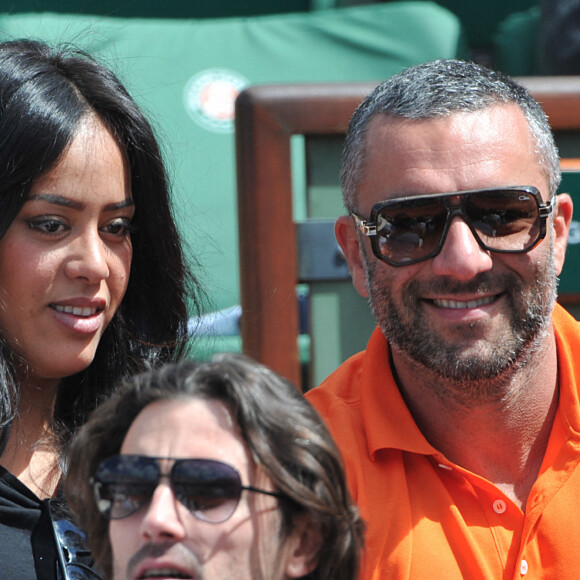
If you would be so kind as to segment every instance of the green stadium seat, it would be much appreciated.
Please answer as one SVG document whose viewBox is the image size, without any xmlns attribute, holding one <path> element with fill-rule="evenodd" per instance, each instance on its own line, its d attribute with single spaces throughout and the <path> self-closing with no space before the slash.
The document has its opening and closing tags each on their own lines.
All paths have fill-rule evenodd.
<svg viewBox="0 0 580 580">
<path fill-rule="evenodd" d="M 435 3 L 412 1 L 323 10 L 292 14 L 210 19 L 127 18 L 57 13 L 17 13 L 0 15 L 0 39 L 35 37 L 49 41 L 72 43 L 88 51 L 117 71 L 131 93 L 149 114 L 158 129 L 172 178 L 178 219 L 188 246 L 204 268 L 202 280 L 212 300 L 211 311 L 202 323 L 210 334 L 219 334 L 219 326 L 235 327 L 236 306 L 240 304 L 234 134 L 234 99 L 245 86 L 270 83 L 378 81 L 414 63 L 434 58 L 458 56 L 461 45 L 461 28 L 457 18 Z M 230 335 L 224 340 L 206 341 L 207 353 L 215 349 L 240 350 L 240 336 Z M 307 214 L 305 195 L 296 195 L 295 210 L 298 216 Z M 295 187 L 299 190 L 305 181 L 303 164 L 296 169 Z"/>
<path fill-rule="evenodd" d="M 0 0 L 0 13 L 11 14 L 29 12 L 53 12 L 63 14 L 75 14 L 138 18 L 215 18 L 239 16 L 253 16 L 257 15 L 307 11 L 311 8 L 310 4 L 311 0 L 285 0 L 281 1 L 263 0 L 165 0 L 161 2 L 157 0 Z"/>
<path fill-rule="evenodd" d="M 540 10 L 539 6 L 534 6 L 525 11 L 513 13 L 499 24 L 493 38 L 495 68 L 511 76 L 527 76 L 539 74 L 540 70 L 539 39 L 539 30 Z"/>
</svg>

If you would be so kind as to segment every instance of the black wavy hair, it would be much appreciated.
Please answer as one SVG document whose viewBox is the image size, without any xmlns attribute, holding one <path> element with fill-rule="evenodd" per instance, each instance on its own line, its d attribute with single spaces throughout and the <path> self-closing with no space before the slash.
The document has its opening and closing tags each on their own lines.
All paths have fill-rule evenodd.
<svg viewBox="0 0 580 580">
<path fill-rule="evenodd" d="M 96 115 L 113 134 L 126 158 L 132 194 L 136 207 L 132 240 L 133 254 L 127 291 L 118 310 L 103 335 L 93 361 L 86 370 L 62 380 L 55 405 L 53 428 L 62 457 L 72 435 L 85 421 L 93 409 L 109 396 L 119 382 L 134 374 L 179 358 L 186 353 L 188 308 L 199 314 L 202 294 L 199 284 L 187 265 L 170 204 L 168 178 L 158 143 L 150 123 L 114 73 L 84 52 L 69 46 L 52 47 L 42 42 L 27 40 L 0 43 L 0 241 L 26 200 L 35 181 L 54 167 L 75 136 L 83 120 L 89 115 Z M 18 385 L 14 369 L 14 356 L 4 340 L 0 340 L 0 452 L 18 408 Z"/>
</svg>

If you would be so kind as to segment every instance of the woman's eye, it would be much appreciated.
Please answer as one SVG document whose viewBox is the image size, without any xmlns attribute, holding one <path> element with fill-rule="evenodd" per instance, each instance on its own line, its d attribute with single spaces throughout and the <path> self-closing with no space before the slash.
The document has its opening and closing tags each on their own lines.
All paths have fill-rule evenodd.
<svg viewBox="0 0 580 580">
<path fill-rule="evenodd" d="M 30 229 L 41 232 L 41 233 L 52 234 L 61 233 L 65 231 L 68 227 L 62 221 L 55 218 L 40 217 L 38 218 L 30 219 L 28 222 Z"/>
<path fill-rule="evenodd" d="M 129 219 L 125 218 L 117 218 L 105 226 L 103 229 L 106 233 L 111 234 L 117 237 L 124 237 L 130 234 L 132 230 L 131 223 Z"/>
</svg>

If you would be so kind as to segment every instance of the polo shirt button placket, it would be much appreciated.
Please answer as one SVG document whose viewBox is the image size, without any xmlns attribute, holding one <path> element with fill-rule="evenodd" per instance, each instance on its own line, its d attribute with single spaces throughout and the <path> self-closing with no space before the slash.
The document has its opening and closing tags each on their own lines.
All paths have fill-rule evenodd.
<svg viewBox="0 0 580 580">
<path fill-rule="evenodd" d="M 505 501 L 500 499 L 498 499 L 493 502 L 493 510 L 498 514 L 502 514 L 506 512 L 507 506 Z"/>
<path fill-rule="evenodd" d="M 522 559 L 520 565 L 520 574 L 523 576 L 527 574 L 528 570 L 528 564 L 526 560 L 524 559 Z"/>
</svg>

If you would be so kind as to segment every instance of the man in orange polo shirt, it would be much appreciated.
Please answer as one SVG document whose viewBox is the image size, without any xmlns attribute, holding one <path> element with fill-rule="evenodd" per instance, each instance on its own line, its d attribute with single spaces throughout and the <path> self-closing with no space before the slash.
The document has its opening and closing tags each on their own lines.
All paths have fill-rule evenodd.
<svg viewBox="0 0 580 580">
<path fill-rule="evenodd" d="M 545 114 L 525 90 L 502 75 L 467 62 L 437 61 L 416 66 L 382 83 L 360 106 L 351 120 L 343 158 L 342 183 L 347 214 L 336 221 L 336 236 L 346 256 L 356 290 L 368 298 L 378 325 L 365 351 L 351 358 L 308 396 L 329 423 L 345 459 L 351 488 L 368 526 L 363 580 L 393 578 L 429 579 L 580 578 L 580 408 L 577 385 L 580 380 L 580 325 L 555 303 L 558 276 L 563 266 L 573 204 L 568 194 L 555 195 L 560 181 L 559 159 Z"/>
</svg>

